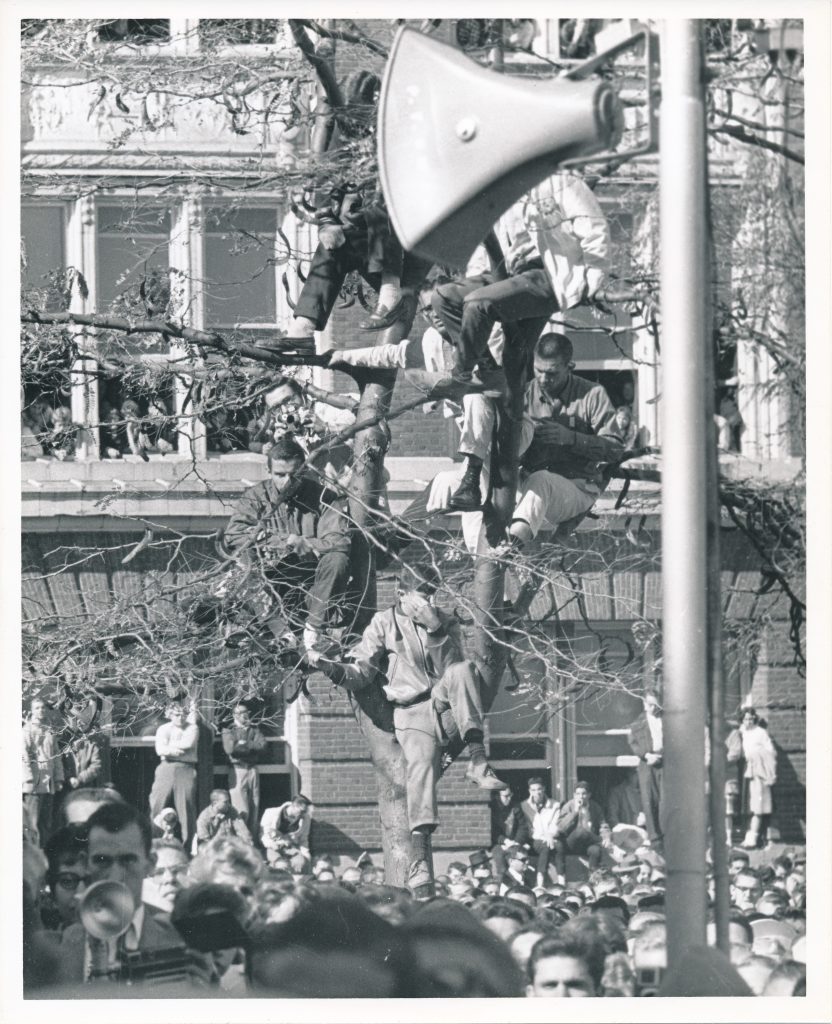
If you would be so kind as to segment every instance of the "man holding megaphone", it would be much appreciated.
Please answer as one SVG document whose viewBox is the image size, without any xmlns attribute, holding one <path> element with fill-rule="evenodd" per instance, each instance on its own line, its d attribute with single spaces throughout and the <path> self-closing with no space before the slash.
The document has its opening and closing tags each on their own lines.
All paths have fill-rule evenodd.
<svg viewBox="0 0 832 1024">
<path fill-rule="evenodd" d="M 152 866 L 150 821 L 130 805 L 111 803 L 99 807 L 88 821 L 88 860 L 91 885 L 81 902 L 79 910 L 80 923 L 72 924 L 63 931 L 60 945 L 59 980 L 69 984 L 93 980 L 118 965 L 120 955 L 128 951 L 169 949 L 173 947 L 184 947 L 185 943 L 166 915 L 142 901 L 142 885 Z"/>
</svg>

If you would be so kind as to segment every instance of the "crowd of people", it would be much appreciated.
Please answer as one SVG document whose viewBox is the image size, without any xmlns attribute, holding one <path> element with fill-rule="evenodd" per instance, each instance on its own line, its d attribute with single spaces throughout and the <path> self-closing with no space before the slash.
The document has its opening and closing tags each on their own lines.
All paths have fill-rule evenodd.
<svg viewBox="0 0 832 1024">
<path fill-rule="evenodd" d="M 493 848 L 475 851 L 417 890 L 385 884 L 383 870 L 367 852 L 355 860 L 308 851 L 309 808 L 304 800 L 265 812 L 258 842 L 230 807 L 228 791 L 216 790 L 198 820 L 195 852 L 108 787 L 75 789 L 61 807 L 60 825 L 41 849 L 32 838 L 24 838 L 24 962 L 26 995 L 42 998 L 83 995 L 87 985 L 99 986 L 98 993 L 117 998 L 124 986 L 152 986 L 155 995 L 188 996 L 387 997 L 610 997 L 664 995 L 805 995 L 805 856 L 782 854 L 755 868 L 742 848 L 730 851 L 730 957 L 714 949 L 715 925 L 711 911 L 707 948 L 693 949 L 684 964 L 667 963 L 664 860 L 646 841 L 630 851 L 616 845 L 616 833 L 604 835 L 588 785 L 578 782 L 573 797 L 559 807 L 546 797 L 542 779 L 531 778 L 527 800 L 517 803 L 506 790 L 494 795 Z"/>
</svg>

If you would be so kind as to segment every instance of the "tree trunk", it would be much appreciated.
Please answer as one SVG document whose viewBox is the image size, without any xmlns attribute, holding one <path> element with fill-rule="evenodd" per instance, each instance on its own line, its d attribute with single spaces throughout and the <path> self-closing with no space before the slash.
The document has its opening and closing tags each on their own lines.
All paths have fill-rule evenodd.
<svg viewBox="0 0 832 1024">
<path fill-rule="evenodd" d="M 352 696 L 356 717 L 367 743 L 377 778 L 386 881 L 389 885 L 404 886 L 412 856 L 406 798 L 404 754 L 393 733 L 393 709 L 377 686 L 356 691 Z M 388 437 L 379 425 L 358 433 L 355 442 L 355 470 L 351 487 L 351 516 L 360 530 L 372 526 L 372 510 L 377 507 L 382 490 L 382 476 Z M 356 620 L 356 630 L 362 630 L 376 610 L 375 548 L 364 539 L 354 546 L 352 571 L 355 577 L 362 584 L 361 599 Z M 374 376 L 363 384 L 357 416 L 359 420 L 389 413 L 396 373 L 385 372 Z M 413 322 L 413 314 L 389 327 L 379 339 L 379 344 L 394 343 L 407 337 Z"/>
<path fill-rule="evenodd" d="M 376 772 L 386 880 L 389 885 L 405 886 L 411 857 L 410 829 L 407 815 L 404 754 L 394 735 L 392 708 L 379 687 L 370 687 L 351 694 L 351 702 Z M 378 507 L 388 436 L 379 425 L 358 432 L 355 438 L 355 466 L 350 499 L 351 515 L 360 533 L 372 526 L 372 509 Z M 324 153 L 334 136 L 334 111 L 343 101 L 334 75 L 335 39 L 320 39 L 312 52 L 310 39 L 304 28 L 290 21 L 295 40 L 316 71 L 318 78 L 316 115 L 311 144 L 312 152 Z M 358 595 L 354 632 L 360 634 L 376 610 L 375 548 L 359 537 L 353 548 L 351 567 Z M 383 417 L 389 412 L 396 372 L 368 375 L 360 384 L 361 392 L 357 420 Z M 399 341 L 407 337 L 415 312 L 415 302 L 409 318 L 396 322 L 379 339 L 378 344 Z M 335 29 L 335 21 L 324 21 L 325 28 Z"/>
</svg>

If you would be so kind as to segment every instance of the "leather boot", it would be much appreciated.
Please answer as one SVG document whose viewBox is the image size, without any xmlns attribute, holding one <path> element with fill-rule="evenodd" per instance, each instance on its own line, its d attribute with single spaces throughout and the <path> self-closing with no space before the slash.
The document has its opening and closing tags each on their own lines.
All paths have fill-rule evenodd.
<svg viewBox="0 0 832 1024">
<path fill-rule="evenodd" d="M 451 509 L 462 511 L 479 511 L 483 505 L 480 485 L 481 465 L 473 465 L 469 463 L 459 485 L 450 497 L 448 504 Z"/>
</svg>

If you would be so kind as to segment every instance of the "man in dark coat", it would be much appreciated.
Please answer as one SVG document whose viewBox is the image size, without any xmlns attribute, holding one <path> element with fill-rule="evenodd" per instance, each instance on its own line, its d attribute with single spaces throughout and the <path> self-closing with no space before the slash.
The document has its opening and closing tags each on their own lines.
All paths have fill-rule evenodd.
<svg viewBox="0 0 832 1024">
<path fill-rule="evenodd" d="M 603 819 L 602 810 L 596 802 L 591 800 L 591 790 L 586 782 L 577 782 L 575 788 L 573 798 L 561 806 L 556 823 L 556 837 L 554 849 L 554 856 L 559 884 L 565 884 L 566 853 L 587 857 L 590 872 L 599 867 L 602 851 L 602 842 L 600 834 Z"/>
<path fill-rule="evenodd" d="M 307 615 L 304 625 L 304 641 L 308 649 L 314 647 L 327 620 L 327 612 L 338 604 L 345 591 L 349 574 L 350 531 L 346 497 L 329 489 L 313 476 L 302 471 L 307 453 L 288 436 L 275 443 L 268 456 L 270 477 L 246 491 L 238 502 L 225 530 L 226 543 L 245 564 L 260 559 L 275 599 L 275 619 L 282 619 L 289 630 L 301 624 L 294 620 L 305 598 Z"/>
<path fill-rule="evenodd" d="M 510 849 L 515 845 L 530 845 L 531 837 L 528 822 L 519 805 L 515 801 L 511 789 L 504 789 L 496 793 L 492 799 L 491 810 L 491 832 L 492 844 L 491 855 L 495 875 L 500 876 L 507 872 Z"/>
<path fill-rule="evenodd" d="M 646 690 L 643 697 L 643 712 L 630 726 L 628 740 L 631 750 L 640 759 L 637 769 L 642 806 L 645 817 L 645 824 L 651 845 L 661 846 L 663 835 L 663 784 L 662 780 L 663 740 L 661 707 L 656 690 Z"/>
</svg>

